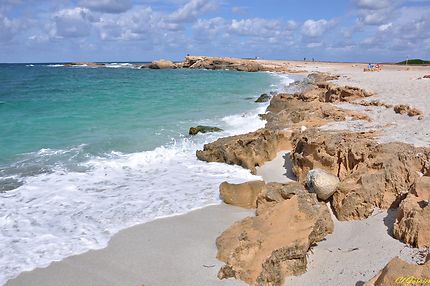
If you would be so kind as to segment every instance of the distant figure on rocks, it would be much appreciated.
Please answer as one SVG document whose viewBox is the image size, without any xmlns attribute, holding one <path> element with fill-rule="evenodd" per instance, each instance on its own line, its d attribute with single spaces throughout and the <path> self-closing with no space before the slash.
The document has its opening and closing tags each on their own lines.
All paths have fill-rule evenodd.
<svg viewBox="0 0 430 286">
<path fill-rule="evenodd" d="M 306 61 L 306 57 L 305 56 L 304 61 Z"/>
</svg>

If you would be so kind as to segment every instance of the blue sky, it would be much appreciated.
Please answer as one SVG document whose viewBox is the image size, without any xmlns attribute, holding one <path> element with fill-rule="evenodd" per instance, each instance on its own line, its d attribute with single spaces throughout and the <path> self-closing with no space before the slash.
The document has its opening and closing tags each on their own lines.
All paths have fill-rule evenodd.
<svg viewBox="0 0 430 286">
<path fill-rule="evenodd" d="M 161 58 L 180 60 L 187 54 L 218 56 L 251 57 L 257 56 L 270 59 L 294 59 L 313 58 L 323 60 L 350 61 L 395 61 L 411 57 L 430 59 L 430 0 L 346 0 L 342 1 L 278 0 L 253 1 L 237 0 L 65 0 L 0 0 L 0 62 L 52 62 L 75 61 L 144 61 Z"/>
</svg>

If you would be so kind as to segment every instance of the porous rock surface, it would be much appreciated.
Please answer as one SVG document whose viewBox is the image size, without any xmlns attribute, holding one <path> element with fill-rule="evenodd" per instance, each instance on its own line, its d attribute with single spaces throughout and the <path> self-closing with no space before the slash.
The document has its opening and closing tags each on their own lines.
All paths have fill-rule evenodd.
<svg viewBox="0 0 430 286">
<path fill-rule="evenodd" d="M 221 138 L 209 144 L 205 144 L 203 150 L 198 150 L 195 155 L 201 160 L 211 162 L 219 162 L 238 165 L 248 169 L 255 174 L 257 166 L 261 166 L 265 162 L 274 159 L 279 151 L 291 148 L 290 143 L 290 139 L 291 133 L 277 130 L 269 130 L 264 128 L 250 133 L 229 137 Z"/>
<path fill-rule="evenodd" d="M 293 163 L 293 171 L 300 182 L 304 182 L 307 174 L 311 169 L 318 168 L 324 170 L 338 177 L 341 181 L 332 197 L 332 206 L 338 219 L 343 220 L 363 219 L 369 216 L 373 211 L 374 207 L 384 208 L 397 207 L 406 196 L 418 177 L 420 173 L 425 174 L 429 172 L 430 166 L 430 149 L 415 147 L 411 145 L 402 143 L 395 143 L 379 144 L 368 134 L 345 132 L 332 132 L 307 129 L 295 139 L 294 148 L 290 155 Z"/>
<path fill-rule="evenodd" d="M 396 238 L 412 246 L 420 248 L 430 247 L 430 208 L 429 204 L 430 190 L 430 177 L 426 176 L 418 179 L 413 189 L 401 203 L 397 213 L 396 222 L 395 220 L 393 231 Z"/>
<path fill-rule="evenodd" d="M 410 264 L 402 260 L 398 257 L 394 257 L 381 271 L 378 272 L 376 276 L 363 285 L 366 286 L 381 286 L 404 285 L 426 285 L 430 284 L 430 262 L 427 262 L 423 265 Z"/>
<path fill-rule="evenodd" d="M 309 194 L 300 184 L 295 184 L 283 192 L 285 185 L 271 183 L 260 196 L 258 202 L 257 216 L 246 218 L 236 223 L 221 234 L 216 241 L 218 252 L 217 258 L 225 263 L 217 275 L 221 279 L 233 277 L 242 280 L 250 285 L 282 285 L 285 277 L 291 275 L 300 275 L 306 271 L 306 254 L 311 246 L 322 239 L 333 230 L 333 225 L 328 208 L 324 203 L 318 202 L 315 194 Z"/>
</svg>

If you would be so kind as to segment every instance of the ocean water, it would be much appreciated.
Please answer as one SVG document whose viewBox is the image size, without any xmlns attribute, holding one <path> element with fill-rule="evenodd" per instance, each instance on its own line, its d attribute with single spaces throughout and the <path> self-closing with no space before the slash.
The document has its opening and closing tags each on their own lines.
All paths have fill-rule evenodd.
<svg viewBox="0 0 430 286">
<path fill-rule="evenodd" d="M 128 64 L 111 64 L 109 68 L 66 68 L 59 65 L 20 65 L 0 64 L 0 250 L 0 286 L 23 271 L 46 266 L 65 257 L 106 246 L 109 238 L 119 230 L 160 217 L 178 214 L 219 202 L 218 186 L 221 181 L 239 182 L 255 178 L 246 170 L 236 166 L 198 161 L 194 152 L 205 144 L 220 137 L 248 132 L 265 125 L 257 116 L 265 110 L 266 104 L 253 103 L 260 93 L 284 89 L 292 80 L 291 76 L 268 73 L 245 73 L 229 71 L 183 70 L 141 70 L 129 68 Z M 225 130 L 219 133 L 202 134 L 192 137 L 187 134 L 188 128 L 199 124 L 219 126 Z"/>
</svg>

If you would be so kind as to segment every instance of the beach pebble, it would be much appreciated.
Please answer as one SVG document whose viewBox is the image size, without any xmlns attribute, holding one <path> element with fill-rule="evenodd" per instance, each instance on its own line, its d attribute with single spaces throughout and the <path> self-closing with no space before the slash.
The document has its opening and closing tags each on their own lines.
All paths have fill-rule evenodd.
<svg viewBox="0 0 430 286">
<path fill-rule="evenodd" d="M 336 190 L 339 183 L 338 177 L 326 172 L 326 171 L 319 169 L 313 169 L 308 172 L 306 179 L 306 184 L 311 192 L 317 193 L 318 198 L 323 200 L 327 200 Z"/>
</svg>

